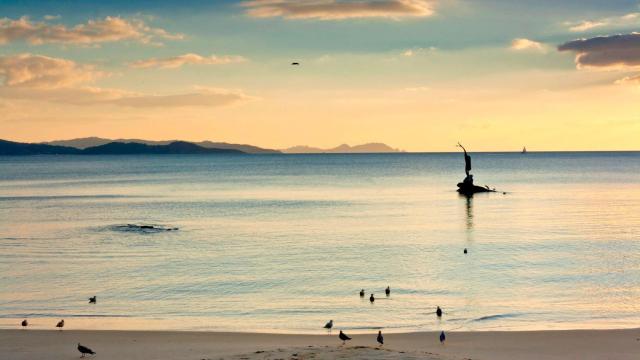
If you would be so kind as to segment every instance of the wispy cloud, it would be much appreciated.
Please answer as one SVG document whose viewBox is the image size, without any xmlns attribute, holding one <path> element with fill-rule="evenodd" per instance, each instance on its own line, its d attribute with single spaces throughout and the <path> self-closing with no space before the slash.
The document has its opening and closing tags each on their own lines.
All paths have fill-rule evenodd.
<svg viewBox="0 0 640 360">
<path fill-rule="evenodd" d="M 510 49 L 519 51 L 526 50 L 534 50 L 543 52 L 546 51 L 546 47 L 543 43 L 536 41 L 524 38 L 517 38 L 512 41 L 510 45 Z"/>
<path fill-rule="evenodd" d="M 410 17 L 426 17 L 434 14 L 434 2 L 425 0 L 358 0 L 354 1 L 332 0 L 254 0 L 241 3 L 246 9 L 248 16 L 260 18 L 279 17 L 289 19 L 342 20 L 356 18 L 389 18 L 396 19 Z"/>
<path fill-rule="evenodd" d="M 437 48 L 432 46 L 432 47 L 425 48 L 417 47 L 412 48 L 402 51 L 402 56 L 408 57 L 412 57 L 414 56 L 427 54 L 436 50 L 437 50 Z"/>
<path fill-rule="evenodd" d="M 178 107 L 216 107 L 230 105 L 254 99 L 254 98 L 246 95 L 242 92 L 236 90 L 218 89 L 198 88 L 197 91 L 185 94 L 165 95 L 148 95 L 128 96 L 117 99 L 111 100 L 110 103 L 121 106 L 141 108 Z"/>
<path fill-rule="evenodd" d="M 0 18 L 0 44 L 4 44 L 17 41 L 24 41 L 33 45 L 52 43 L 87 45 L 121 41 L 132 41 L 147 44 L 160 44 L 160 40 L 176 40 L 183 39 L 184 35 L 170 33 L 163 29 L 150 27 L 141 19 L 130 19 L 108 16 L 103 19 L 90 20 L 85 23 L 69 27 L 62 24 L 54 24 L 47 21 L 33 21 L 26 16 L 18 19 Z"/>
<path fill-rule="evenodd" d="M 76 64 L 76 62 L 69 60 L 38 55 L 28 54 L 17 54 L 19 55 L 0 56 L 0 75 L 4 80 L 4 85 L 11 87 L 21 87 L 53 89 L 72 86 L 76 84 L 92 82 L 98 78 L 103 77 L 106 73 L 100 71 L 96 71 L 93 66 Z"/>
<path fill-rule="evenodd" d="M 631 76 L 625 77 L 616 81 L 615 83 L 618 84 L 633 84 L 640 85 L 640 75 L 634 75 L 636 76 Z"/>
<path fill-rule="evenodd" d="M 153 58 L 137 61 L 132 63 L 131 66 L 135 68 L 154 68 L 173 69 L 178 68 L 186 64 L 212 65 L 216 65 L 245 62 L 247 59 L 241 56 L 220 56 L 212 55 L 207 57 L 192 53 L 186 53 L 188 54 L 165 58 Z"/>
<path fill-rule="evenodd" d="M 640 24 L 640 13 L 636 12 L 620 16 L 578 21 L 579 22 L 565 22 L 565 25 L 568 26 L 568 29 L 573 32 L 582 32 L 590 30 L 595 28 L 608 27 L 622 27 Z"/>
<path fill-rule="evenodd" d="M 580 39 L 567 42 L 558 46 L 559 51 L 575 52 L 575 63 L 578 68 L 615 69 L 627 69 L 640 67 L 640 33 L 635 32 L 628 34 L 621 34 Z"/>
<path fill-rule="evenodd" d="M 113 105 L 133 108 L 168 107 L 217 107 L 239 103 L 254 99 L 238 90 L 198 87 L 187 93 L 179 94 L 147 94 L 118 89 L 101 88 L 86 85 L 107 74 L 97 70 L 93 66 L 79 64 L 71 60 L 30 54 L 21 54 L 0 57 L 0 76 L 2 80 L 0 87 L 0 97 L 7 99 L 14 99 L 63 103 L 77 105 Z"/>
</svg>

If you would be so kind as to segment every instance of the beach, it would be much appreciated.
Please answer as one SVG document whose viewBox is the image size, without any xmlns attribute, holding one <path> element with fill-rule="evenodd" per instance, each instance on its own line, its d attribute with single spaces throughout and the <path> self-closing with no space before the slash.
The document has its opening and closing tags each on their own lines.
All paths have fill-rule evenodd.
<svg viewBox="0 0 640 360">
<path fill-rule="evenodd" d="M 494 360 L 527 359 L 638 359 L 640 355 L 640 329 L 612 330 L 513 331 L 509 332 L 449 332 L 445 344 L 439 344 L 437 332 L 422 332 L 385 334 L 385 345 L 379 348 L 375 342 L 375 334 L 353 334 L 353 340 L 342 346 L 336 331 L 326 335 L 297 335 L 250 333 L 151 331 L 68 331 L 19 329 L 21 330 L 0 330 L 0 358 L 8 360 L 71 359 L 81 356 L 76 349 L 78 341 L 96 352 L 95 358 L 143 360 L 150 359 L 176 360 L 191 359 L 359 359 L 489 359 Z"/>
</svg>

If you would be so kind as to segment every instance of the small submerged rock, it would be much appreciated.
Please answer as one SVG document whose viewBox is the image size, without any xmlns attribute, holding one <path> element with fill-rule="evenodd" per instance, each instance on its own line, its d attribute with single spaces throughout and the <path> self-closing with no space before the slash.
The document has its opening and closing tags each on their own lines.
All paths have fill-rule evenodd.
<svg viewBox="0 0 640 360">
<path fill-rule="evenodd" d="M 161 225 L 149 224 L 126 224 L 122 225 L 117 225 L 111 226 L 112 231 L 131 232 L 150 233 L 170 231 L 176 231 L 180 229 L 177 227 L 169 227 Z"/>
</svg>

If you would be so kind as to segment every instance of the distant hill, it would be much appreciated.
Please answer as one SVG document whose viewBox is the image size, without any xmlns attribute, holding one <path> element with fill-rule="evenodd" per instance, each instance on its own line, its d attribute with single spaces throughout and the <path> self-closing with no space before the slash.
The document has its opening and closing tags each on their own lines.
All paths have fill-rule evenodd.
<svg viewBox="0 0 640 360">
<path fill-rule="evenodd" d="M 114 142 L 121 143 L 136 143 L 150 145 L 167 145 L 176 142 L 181 142 L 178 140 L 170 140 L 158 141 L 138 139 L 111 139 L 96 137 L 89 137 L 85 138 L 80 138 L 65 140 L 57 140 L 43 143 L 43 144 L 64 146 L 82 149 L 99 146 Z M 279 150 L 267 149 L 245 144 L 237 144 L 221 142 L 204 141 L 200 142 L 194 142 L 193 144 L 206 148 L 238 150 L 245 153 L 256 154 L 281 153 Z"/>
<path fill-rule="evenodd" d="M 369 143 L 361 145 L 351 146 L 344 144 L 337 147 L 329 149 L 323 149 L 306 146 L 296 146 L 281 150 L 284 153 L 294 154 L 296 153 L 300 154 L 311 153 L 388 153 L 401 152 L 401 150 L 395 149 L 383 143 Z"/>
<path fill-rule="evenodd" d="M 47 155 L 56 154 L 77 154 L 81 152 L 79 149 L 69 147 L 39 144 L 22 143 L 0 140 L 0 155 L 40 155 L 49 154 Z"/>
<path fill-rule="evenodd" d="M 72 147 L 55 145 L 22 143 L 0 140 L 0 155 L 39 155 L 62 154 L 93 155 L 125 155 L 148 154 L 245 154 L 242 151 L 233 149 L 206 148 L 192 143 L 179 141 L 174 142 L 164 145 L 151 145 L 136 143 L 111 142 L 106 144 L 80 149 Z"/>
<path fill-rule="evenodd" d="M 133 143 L 113 142 L 99 146 L 91 147 L 81 150 L 81 154 L 94 155 L 92 154 L 105 155 L 143 154 L 211 154 L 215 153 L 222 154 L 243 154 L 243 152 L 235 149 L 221 149 L 207 148 L 188 142 L 176 141 L 166 145 L 150 145 L 138 143 Z"/>
</svg>

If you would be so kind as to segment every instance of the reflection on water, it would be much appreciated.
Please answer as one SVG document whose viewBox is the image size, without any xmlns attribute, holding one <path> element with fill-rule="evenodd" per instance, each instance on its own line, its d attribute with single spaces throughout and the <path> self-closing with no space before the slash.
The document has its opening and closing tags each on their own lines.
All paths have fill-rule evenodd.
<svg viewBox="0 0 640 360">
<path fill-rule="evenodd" d="M 323 155 L 296 156 L 274 155 L 238 157 L 213 156 L 51 157 L 0 158 L 0 327 L 13 327 L 27 316 L 35 328 L 47 328 L 63 317 L 67 328 L 234 330 L 292 332 L 322 332 L 322 326 L 332 318 L 341 329 L 385 329 L 389 331 L 472 329 L 476 330 L 602 327 L 634 327 L 640 322 L 640 153 L 531 153 L 524 157 L 517 154 L 473 154 L 476 181 L 494 184 L 509 194 L 478 194 L 472 198 L 459 197 L 454 188 L 460 172 L 460 154 Z M 111 231 L 113 224 L 158 225 L 180 231 Z M 373 306 L 357 294 L 361 288 L 377 297 Z M 432 314 L 438 304 L 446 311 L 441 322 Z M 88 305 L 88 296 L 98 295 L 97 305 Z M 389 299 L 383 295 L 387 284 L 393 289 Z"/>
</svg>

